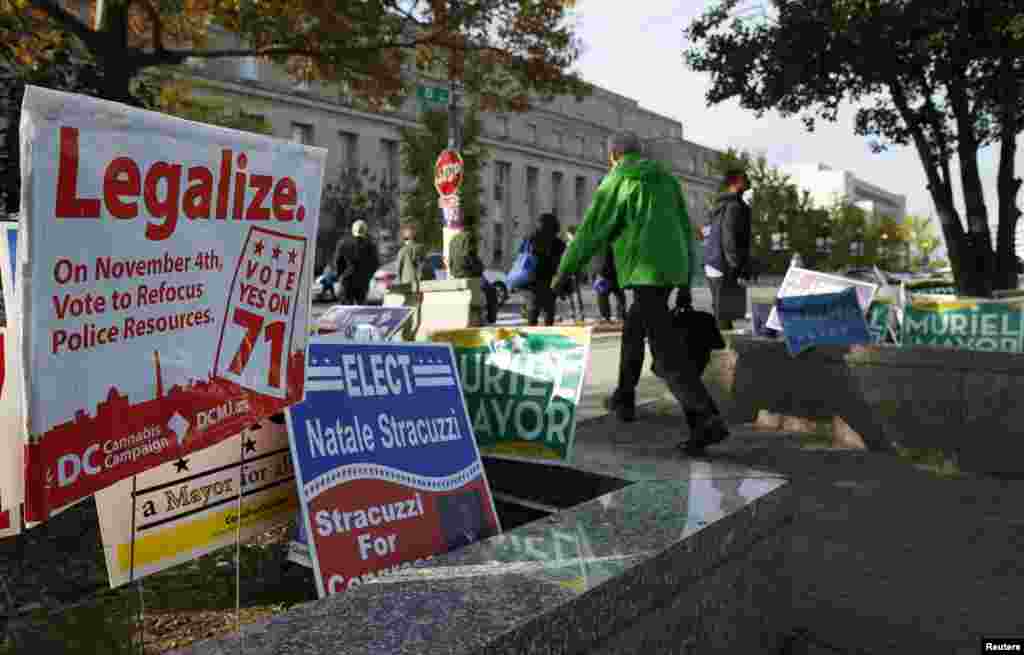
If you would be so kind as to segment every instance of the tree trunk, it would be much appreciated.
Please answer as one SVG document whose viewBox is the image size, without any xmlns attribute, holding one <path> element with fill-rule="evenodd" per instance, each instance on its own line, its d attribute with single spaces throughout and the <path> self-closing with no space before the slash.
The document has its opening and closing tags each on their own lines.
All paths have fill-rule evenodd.
<svg viewBox="0 0 1024 655">
<path fill-rule="evenodd" d="M 1021 213 L 1016 204 L 1016 199 L 1022 180 L 1015 177 L 1016 135 L 1021 121 L 1016 112 L 1020 90 L 1014 75 L 1011 58 L 1005 57 L 1000 64 L 1001 79 L 1000 118 L 1001 135 L 999 168 L 997 179 L 998 209 L 997 289 L 1016 289 L 1018 285 L 1018 267 L 1015 249 L 1015 232 Z"/>
</svg>

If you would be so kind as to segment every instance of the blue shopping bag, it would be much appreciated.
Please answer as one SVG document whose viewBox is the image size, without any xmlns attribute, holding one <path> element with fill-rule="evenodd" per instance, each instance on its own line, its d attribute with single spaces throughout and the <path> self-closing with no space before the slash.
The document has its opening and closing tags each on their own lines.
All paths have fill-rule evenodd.
<svg viewBox="0 0 1024 655">
<path fill-rule="evenodd" d="M 506 280 L 508 287 L 512 289 L 522 289 L 527 287 L 535 280 L 538 263 L 538 259 L 533 250 L 533 245 L 531 240 L 527 239 L 523 241 L 518 254 L 511 267 L 507 275 Z"/>
</svg>

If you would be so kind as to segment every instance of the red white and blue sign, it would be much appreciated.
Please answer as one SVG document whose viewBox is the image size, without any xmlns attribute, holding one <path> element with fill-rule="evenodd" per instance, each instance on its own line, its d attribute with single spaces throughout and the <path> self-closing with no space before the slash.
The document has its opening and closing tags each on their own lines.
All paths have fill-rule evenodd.
<svg viewBox="0 0 1024 655">
<path fill-rule="evenodd" d="M 790 354 L 794 356 L 816 345 L 841 345 L 868 344 L 874 342 L 858 300 L 857 290 L 851 286 L 841 292 L 776 298 L 776 307 L 782 323 L 787 348 Z"/>
<path fill-rule="evenodd" d="M 303 525 L 320 597 L 343 592 L 369 579 L 500 533 L 500 526 L 461 391 L 454 354 L 449 344 L 363 343 L 344 340 L 339 334 L 312 338 L 308 354 L 306 401 L 290 407 L 287 413 L 291 450 L 298 481 Z"/>
</svg>

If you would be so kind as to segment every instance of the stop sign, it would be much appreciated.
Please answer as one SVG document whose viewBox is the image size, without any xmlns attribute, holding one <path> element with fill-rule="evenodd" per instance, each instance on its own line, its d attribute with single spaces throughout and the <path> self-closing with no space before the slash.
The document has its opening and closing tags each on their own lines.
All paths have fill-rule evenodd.
<svg viewBox="0 0 1024 655">
<path fill-rule="evenodd" d="M 445 149 L 441 152 L 435 164 L 435 186 L 440 196 L 450 196 L 457 193 L 463 180 L 464 162 L 457 151 Z"/>
</svg>

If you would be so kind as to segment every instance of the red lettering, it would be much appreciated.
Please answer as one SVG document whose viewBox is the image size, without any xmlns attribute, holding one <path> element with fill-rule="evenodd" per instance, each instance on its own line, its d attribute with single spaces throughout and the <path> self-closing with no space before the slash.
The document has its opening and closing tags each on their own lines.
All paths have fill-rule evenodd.
<svg viewBox="0 0 1024 655">
<path fill-rule="evenodd" d="M 280 221 L 289 221 L 294 219 L 294 208 L 297 198 L 297 189 L 294 181 L 288 177 L 283 177 L 276 185 L 274 189 L 272 203 L 275 218 Z"/>
<path fill-rule="evenodd" d="M 213 176 L 210 170 L 204 167 L 191 167 L 188 171 L 188 181 L 190 185 L 186 190 L 182 202 L 184 214 L 190 219 L 209 219 L 211 210 L 213 189 Z M 198 184 L 191 184 L 198 181 Z"/>
<path fill-rule="evenodd" d="M 103 185 L 104 201 L 110 214 L 114 217 L 120 219 L 134 219 L 138 214 L 138 202 L 122 202 L 122 196 L 137 198 L 140 192 L 141 176 L 137 164 L 131 159 L 127 157 L 118 157 L 109 164 L 106 170 Z"/>
<path fill-rule="evenodd" d="M 218 180 L 216 216 L 217 220 L 225 220 L 227 216 L 229 191 L 231 178 L 232 160 L 233 152 L 225 149 L 222 153 L 222 158 L 220 170 L 220 176 Z"/>
<path fill-rule="evenodd" d="M 178 205 L 180 188 L 181 164 L 169 164 L 165 162 L 157 162 L 147 172 L 144 187 L 144 196 L 147 210 L 155 218 L 164 219 L 160 224 L 151 223 L 146 226 L 145 234 L 147 238 L 153 241 L 165 240 L 173 234 L 178 218 Z M 157 189 L 160 181 L 166 182 L 165 196 L 163 200 L 159 200 Z"/>
<path fill-rule="evenodd" d="M 240 300 L 245 303 L 261 310 L 265 305 L 265 291 L 249 284 L 244 283 L 240 283 Z"/>
<path fill-rule="evenodd" d="M 62 127 L 60 131 L 59 169 L 58 174 L 55 213 L 56 218 L 99 218 L 101 205 L 98 198 L 77 198 L 77 191 L 79 152 L 78 128 Z"/>
<path fill-rule="evenodd" d="M 250 260 L 246 262 L 246 275 L 247 279 L 252 279 L 256 272 L 259 267 L 259 264 Z"/>
<path fill-rule="evenodd" d="M 273 181 L 272 176 L 264 175 L 251 175 L 249 179 L 250 188 L 255 191 L 255 195 L 246 212 L 245 220 L 254 221 L 265 221 L 271 219 L 270 208 L 262 206 L 272 187 Z"/>
<path fill-rule="evenodd" d="M 243 171 L 247 168 L 247 156 L 243 153 L 238 156 L 238 171 L 235 175 L 234 197 L 232 218 L 235 220 L 242 220 L 243 214 L 246 185 L 246 175 Z"/>
</svg>

